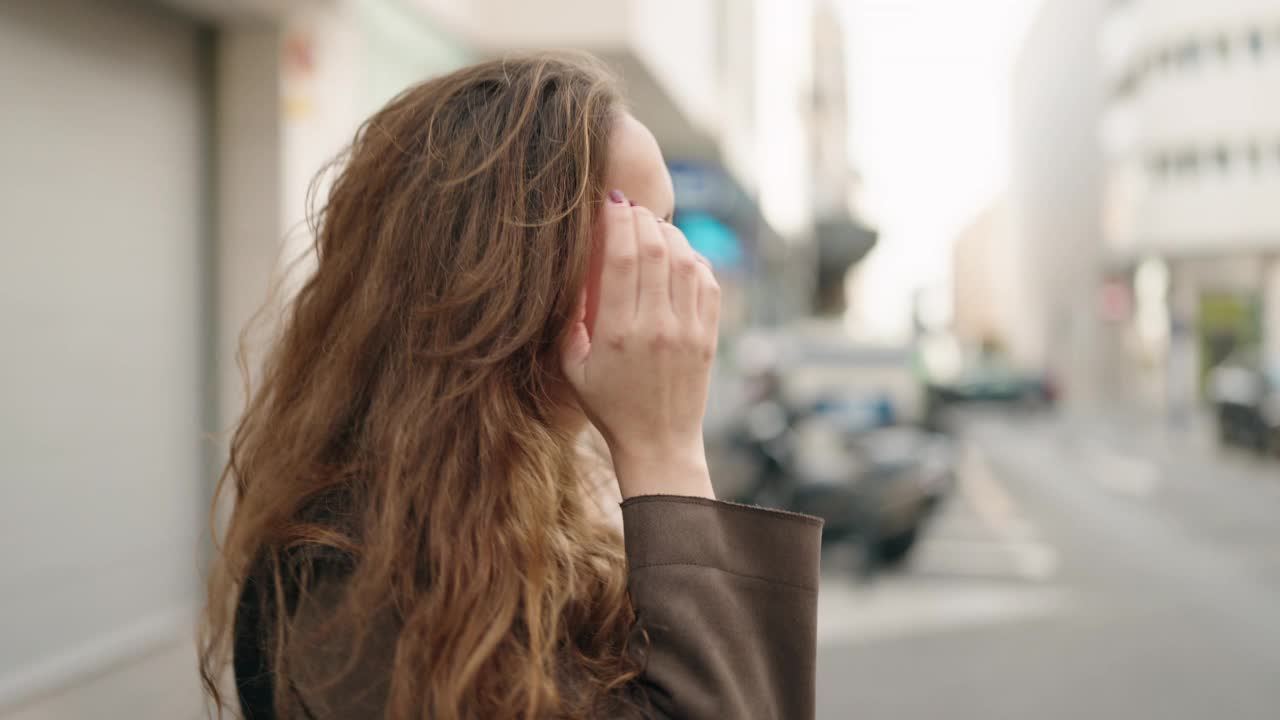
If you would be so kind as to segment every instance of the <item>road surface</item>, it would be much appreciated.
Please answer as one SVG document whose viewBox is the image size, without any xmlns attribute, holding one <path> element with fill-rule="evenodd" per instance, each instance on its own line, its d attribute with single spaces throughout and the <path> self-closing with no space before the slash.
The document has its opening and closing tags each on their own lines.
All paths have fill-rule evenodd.
<svg viewBox="0 0 1280 720">
<path fill-rule="evenodd" d="M 1280 466 L 1141 441 L 1141 433 L 1040 418 L 985 416 L 962 422 L 959 487 L 905 571 L 864 584 L 850 578 L 838 551 L 828 558 L 820 595 L 818 705 L 821 720 L 947 720 L 1137 720 L 1275 720 L 1280 717 Z"/>
</svg>

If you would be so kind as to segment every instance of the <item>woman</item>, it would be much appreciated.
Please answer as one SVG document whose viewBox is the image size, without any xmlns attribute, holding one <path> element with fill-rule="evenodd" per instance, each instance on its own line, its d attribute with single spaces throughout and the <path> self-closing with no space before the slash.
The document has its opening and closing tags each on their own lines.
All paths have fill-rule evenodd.
<svg viewBox="0 0 1280 720">
<path fill-rule="evenodd" d="M 819 520 L 713 501 L 700 427 L 717 330 L 718 288 L 708 266 L 671 224 L 672 184 L 653 136 L 625 111 L 608 76 L 585 58 L 536 57 L 481 64 L 411 88 L 373 116 L 358 133 L 316 224 L 318 268 L 298 293 L 233 440 L 224 480 L 234 483 L 236 501 L 210 587 L 201 662 L 206 687 L 219 710 L 230 703 L 217 686 L 231 654 L 240 706 L 248 718 L 540 718 L 544 717 L 801 718 L 812 715 Z M 621 494 L 625 540 L 603 511 L 601 484 L 582 470 L 580 441 L 589 424 L 601 431 L 611 456 L 613 495 Z"/>
</svg>

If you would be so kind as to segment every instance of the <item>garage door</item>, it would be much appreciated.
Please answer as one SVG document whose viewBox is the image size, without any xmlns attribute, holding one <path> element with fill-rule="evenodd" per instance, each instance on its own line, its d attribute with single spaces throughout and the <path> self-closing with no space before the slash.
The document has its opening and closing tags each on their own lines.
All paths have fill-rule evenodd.
<svg viewBox="0 0 1280 720">
<path fill-rule="evenodd" d="M 143 2 L 95 0 L 0 0 L 0 361 L 0 693 L 0 705 L 188 629 L 197 589 L 195 565 L 202 503 L 202 309 L 207 93 L 200 28 Z"/>
</svg>

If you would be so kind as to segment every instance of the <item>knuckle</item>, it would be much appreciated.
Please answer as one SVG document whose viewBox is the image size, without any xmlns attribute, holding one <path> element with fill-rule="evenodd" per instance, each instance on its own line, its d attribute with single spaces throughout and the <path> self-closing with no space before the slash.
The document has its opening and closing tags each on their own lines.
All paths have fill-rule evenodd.
<svg viewBox="0 0 1280 720">
<path fill-rule="evenodd" d="M 665 259 L 667 254 L 667 248 L 665 244 L 661 242 L 645 242 L 641 248 L 642 254 L 647 258 L 653 261 Z"/>
<path fill-rule="evenodd" d="M 674 270 L 681 275 L 687 277 L 692 277 L 697 275 L 699 265 L 693 257 L 689 256 L 683 256 L 674 262 Z"/>
<path fill-rule="evenodd" d="M 667 350 L 677 346 L 680 338 L 679 328 L 666 317 L 659 315 L 648 320 L 644 327 L 643 334 L 647 345 L 653 350 Z"/>
<path fill-rule="evenodd" d="M 664 351 L 671 349 L 673 345 L 673 339 L 670 333 L 665 328 L 659 327 L 655 327 L 649 334 L 647 338 L 647 343 L 650 350 L 655 352 Z"/>
<path fill-rule="evenodd" d="M 626 346 L 627 334 L 619 330 L 612 330 L 605 333 L 603 339 L 606 346 L 616 351 L 620 351 L 624 350 Z"/>
</svg>

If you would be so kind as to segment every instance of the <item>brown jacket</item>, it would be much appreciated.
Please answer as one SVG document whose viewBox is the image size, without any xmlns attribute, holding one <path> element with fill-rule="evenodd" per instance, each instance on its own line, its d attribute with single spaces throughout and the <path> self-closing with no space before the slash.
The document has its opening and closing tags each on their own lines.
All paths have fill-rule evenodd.
<svg viewBox="0 0 1280 720">
<path fill-rule="evenodd" d="M 821 522 L 818 518 L 698 498 L 670 496 L 643 496 L 624 501 L 622 509 L 631 596 L 650 643 L 645 668 L 634 689 L 647 698 L 657 718 L 688 720 L 803 720 L 814 717 L 814 680 L 816 644 L 816 610 Z M 367 718 L 380 716 L 388 674 L 370 666 L 390 667 L 392 642 L 368 644 L 387 651 L 360 658 L 360 671 L 318 697 L 296 697 L 289 718 Z M 245 593 L 237 615 L 236 676 L 242 707 L 248 720 L 275 718 L 270 708 L 270 678 L 263 673 L 258 615 Z M 390 626 L 369 628 L 375 634 L 396 632 Z"/>
</svg>

